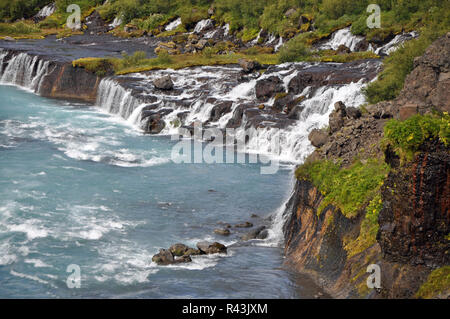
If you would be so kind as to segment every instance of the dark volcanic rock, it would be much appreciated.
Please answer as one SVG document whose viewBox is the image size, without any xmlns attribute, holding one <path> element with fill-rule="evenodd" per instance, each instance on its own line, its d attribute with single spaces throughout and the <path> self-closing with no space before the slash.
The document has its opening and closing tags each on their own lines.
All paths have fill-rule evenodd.
<svg viewBox="0 0 450 319">
<path fill-rule="evenodd" d="M 414 161 L 405 167 L 398 167 L 391 172 L 382 189 L 382 194 L 384 205 L 379 216 L 380 230 L 378 234 L 378 239 L 385 257 L 391 261 L 416 264 L 425 264 L 432 267 L 441 266 L 450 264 L 450 242 L 446 237 L 450 232 L 450 153 L 447 147 L 435 141 L 422 146 L 423 151 L 416 157 Z"/>
<path fill-rule="evenodd" d="M 255 229 L 245 234 L 240 238 L 245 241 L 246 241 L 254 239 L 266 239 L 268 236 L 268 231 L 266 228 L 266 226 L 260 226 Z"/>
<path fill-rule="evenodd" d="M 244 72 L 249 73 L 259 69 L 262 66 L 256 61 L 252 61 L 244 59 L 239 59 L 239 64 L 242 68 Z"/>
<path fill-rule="evenodd" d="M 335 110 L 330 114 L 329 119 L 329 128 L 331 133 L 337 132 L 339 130 L 344 126 L 344 118 L 346 115 L 346 109 L 345 105 L 341 102 L 336 102 L 335 105 Z"/>
<path fill-rule="evenodd" d="M 346 113 L 348 117 L 355 119 L 357 119 L 361 117 L 361 112 L 359 108 L 353 107 L 350 107 L 346 108 Z"/>
<path fill-rule="evenodd" d="M 283 92 L 284 90 L 284 86 L 283 88 L 282 81 L 276 76 L 271 76 L 267 78 L 257 81 L 255 88 L 256 97 L 261 100 L 266 100 L 273 96 L 276 93 Z"/>
<path fill-rule="evenodd" d="M 215 233 L 219 235 L 225 236 L 229 236 L 231 233 L 229 229 L 215 229 L 214 232 Z"/>
<path fill-rule="evenodd" d="M 313 129 L 309 135 L 308 138 L 313 146 L 320 148 L 322 146 L 328 141 L 328 136 L 327 132 L 324 131 L 319 129 Z"/>
<path fill-rule="evenodd" d="M 238 224 L 237 224 L 233 227 L 240 228 L 248 228 L 253 227 L 253 224 L 250 222 L 246 222 Z"/>
<path fill-rule="evenodd" d="M 170 251 L 165 249 L 161 249 L 160 252 L 152 257 L 152 261 L 159 265 L 166 265 L 173 264 L 175 260 L 173 255 Z"/>
<path fill-rule="evenodd" d="M 198 244 L 197 242 L 197 247 L 202 253 L 207 254 L 214 254 L 221 253 L 226 254 L 227 252 L 227 247 L 224 245 L 217 242 L 212 243 L 206 242 L 199 242 Z"/>
<path fill-rule="evenodd" d="M 414 64 L 414 69 L 407 77 L 402 91 L 397 102 L 399 105 L 412 104 L 417 105 L 421 114 L 430 109 L 432 106 L 441 111 L 445 111 L 450 112 L 450 101 L 449 97 L 450 87 L 450 33 L 436 41 L 428 48 L 423 56 L 415 59 Z"/>
<path fill-rule="evenodd" d="M 173 255 L 174 256 L 181 256 L 185 255 L 187 251 L 191 248 L 183 244 L 179 243 L 176 244 L 172 245 L 169 249 L 169 250 Z"/>
<path fill-rule="evenodd" d="M 173 89 L 174 85 L 174 84 L 170 76 L 171 75 L 168 75 L 154 80 L 153 82 L 154 86 L 158 89 L 165 90 L 169 90 Z"/>
</svg>

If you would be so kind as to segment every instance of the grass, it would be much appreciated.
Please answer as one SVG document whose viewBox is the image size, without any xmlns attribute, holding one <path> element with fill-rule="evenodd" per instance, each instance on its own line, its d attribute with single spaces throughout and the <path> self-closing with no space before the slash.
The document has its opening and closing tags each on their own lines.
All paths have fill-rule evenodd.
<svg viewBox="0 0 450 319">
<path fill-rule="evenodd" d="M 422 298 L 427 299 L 435 297 L 440 294 L 450 289 L 450 266 L 445 266 L 432 271 L 427 280 L 419 289 L 415 296 L 418 298 Z"/>
<path fill-rule="evenodd" d="M 411 160 L 422 144 L 428 140 L 439 139 L 444 145 L 449 146 L 450 140 L 450 116 L 447 112 L 441 115 L 443 116 L 433 115 L 416 115 L 404 121 L 391 120 L 384 126 L 384 144 L 388 144 L 392 146 L 396 153 L 399 155 L 403 162 Z"/>
<path fill-rule="evenodd" d="M 372 246 L 376 243 L 376 239 L 377 233 L 379 229 L 378 218 L 379 213 L 382 207 L 382 203 L 381 194 L 378 192 L 370 202 L 366 209 L 365 217 L 361 225 L 359 236 L 355 239 L 345 244 L 345 249 L 347 252 L 347 257 L 350 258 L 362 252 Z"/>
<path fill-rule="evenodd" d="M 327 206 L 331 204 L 340 209 L 344 216 L 351 218 L 357 216 L 358 212 L 374 198 L 385 179 L 389 170 L 389 166 L 380 159 L 372 159 L 364 163 L 357 161 L 348 168 L 341 168 L 340 165 L 326 160 L 322 160 L 304 164 L 296 170 L 296 178 L 302 180 L 309 180 L 320 190 L 324 197 L 318 209 L 318 214 Z"/>
</svg>

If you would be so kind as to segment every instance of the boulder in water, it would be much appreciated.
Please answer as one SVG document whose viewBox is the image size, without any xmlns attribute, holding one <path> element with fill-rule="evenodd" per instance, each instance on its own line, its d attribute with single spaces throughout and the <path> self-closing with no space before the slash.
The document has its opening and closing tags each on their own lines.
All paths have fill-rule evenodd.
<svg viewBox="0 0 450 319">
<path fill-rule="evenodd" d="M 222 253 L 226 254 L 227 252 L 227 247 L 224 245 L 217 242 L 212 243 L 206 242 L 199 242 L 198 244 L 197 242 L 197 247 L 202 253 L 207 254 L 213 254 Z"/>
<path fill-rule="evenodd" d="M 225 236 L 229 236 L 231 234 L 230 230 L 225 228 L 226 229 L 215 229 L 214 232 L 215 233 L 219 235 Z"/>
<path fill-rule="evenodd" d="M 283 83 L 278 76 L 271 76 L 267 78 L 260 80 L 256 83 L 255 88 L 256 97 L 261 100 L 266 100 L 271 97 L 276 93 L 279 93 L 284 91 Z"/>
<path fill-rule="evenodd" d="M 248 222 L 237 224 L 234 226 L 237 228 L 248 228 L 253 227 L 253 224 L 252 223 L 247 221 Z"/>
<path fill-rule="evenodd" d="M 169 250 L 173 255 L 174 256 L 182 256 L 186 255 L 186 252 L 191 248 L 183 244 L 179 243 L 176 244 L 172 245 L 169 249 Z"/>
<path fill-rule="evenodd" d="M 257 61 L 253 61 L 244 59 L 239 59 L 238 61 L 244 72 L 249 73 L 254 71 L 260 68 L 261 66 Z"/>
<path fill-rule="evenodd" d="M 254 239 L 266 239 L 268 236 L 268 231 L 266 228 L 266 226 L 260 226 L 255 229 L 249 232 L 241 237 L 242 240 L 246 241 Z"/>
<path fill-rule="evenodd" d="M 173 264 L 175 260 L 173 255 L 170 251 L 165 249 L 161 249 L 160 252 L 152 257 L 152 261 L 159 265 L 166 265 Z"/>
<path fill-rule="evenodd" d="M 168 76 L 163 76 L 160 78 L 153 80 L 153 85 L 158 89 L 165 90 L 169 90 L 173 89 L 174 85 L 174 84 L 169 74 Z"/>
</svg>

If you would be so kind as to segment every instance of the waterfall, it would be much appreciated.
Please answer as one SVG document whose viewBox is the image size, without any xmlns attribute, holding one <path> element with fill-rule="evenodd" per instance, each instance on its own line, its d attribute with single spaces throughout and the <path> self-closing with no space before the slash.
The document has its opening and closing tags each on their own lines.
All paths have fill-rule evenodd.
<svg viewBox="0 0 450 319">
<path fill-rule="evenodd" d="M 6 63 L 6 67 L 0 69 L 0 83 L 17 85 L 29 89 L 36 93 L 40 93 L 40 87 L 43 79 L 48 72 L 49 66 L 49 61 L 45 61 L 36 56 L 33 57 L 25 53 L 21 53 L 14 56 Z M 0 61 L 3 66 L 3 61 L 6 56 L 6 52 L 0 55 Z"/>
<path fill-rule="evenodd" d="M 283 39 L 281 36 L 277 45 L 275 45 L 274 50 L 276 53 L 279 49 L 283 44 Z"/>
<path fill-rule="evenodd" d="M 364 37 L 360 36 L 356 36 L 351 33 L 350 27 L 348 27 L 337 31 L 332 35 L 331 39 L 321 45 L 318 49 L 326 50 L 330 49 L 334 50 L 338 49 L 340 45 L 344 45 L 350 49 L 351 51 L 355 51 L 356 47 L 360 42 L 364 40 Z"/>
<path fill-rule="evenodd" d="M 371 48 L 371 50 L 375 52 L 375 54 L 380 55 L 389 55 L 395 51 L 399 48 L 407 41 L 414 39 L 418 37 L 418 33 L 414 31 L 412 31 L 412 32 L 400 34 L 395 36 L 391 41 L 384 45 L 376 49 Z"/>
<path fill-rule="evenodd" d="M 182 23 L 181 18 L 179 18 L 171 22 L 165 27 L 165 31 L 171 31 L 177 28 Z"/>
<path fill-rule="evenodd" d="M 223 28 L 224 30 L 224 36 L 228 36 L 230 30 L 230 26 L 227 22 L 227 24 L 225 24 Z"/>
<path fill-rule="evenodd" d="M 122 23 L 122 18 L 120 17 L 115 17 L 112 23 L 108 25 L 110 26 L 108 27 L 115 28 L 121 25 Z"/>
<path fill-rule="evenodd" d="M 45 18 L 51 15 L 55 12 L 56 8 L 55 2 L 51 4 L 47 5 L 42 8 L 36 15 L 36 17 L 43 18 Z"/>
<path fill-rule="evenodd" d="M 213 21 L 210 19 L 204 19 L 200 21 L 196 24 L 196 25 L 193 32 L 196 33 L 201 33 L 201 32 L 213 27 L 214 25 Z"/>
<path fill-rule="evenodd" d="M 122 118 L 127 119 L 132 115 L 134 110 L 141 104 L 139 100 L 132 96 L 132 92 L 124 88 L 115 81 L 109 78 L 106 78 L 101 81 L 98 88 L 96 105 L 107 112 L 112 114 L 116 114 L 121 116 Z"/>
<path fill-rule="evenodd" d="M 119 115 L 133 124 L 140 125 L 140 114 L 146 105 L 153 111 L 160 114 L 166 125 L 161 134 L 171 134 L 176 133 L 178 125 L 192 125 L 195 121 L 214 127 L 225 129 L 238 112 L 242 112 L 242 106 L 251 113 L 256 114 L 258 102 L 255 93 L 255 87 L 258 81 L 274 76 L 279 78 L 286 92 L 292 79 L 312 67 L 327 72 L 336 69 L 334 64 L 304 63 L 289 63 L 277 66 L 274 71 L 268 72 L 259 77 L 240 83 L 235 80 L 240 74 L 240 68 L 222 66 L 212 67 L 198 67 L 179 70 L 156 70 L 142 74 L 127 75 L 127 88 L 121 84 L 120 78 L 105 78 L 100 82 L 97 98 L 97 105 L 107 112 Z M 257 134 L 248 139 L 245 152 L 262 154 L 275 159 L 292 163 L 301 163 L 314 150 L 307 137 L 314 128 L 322 128 L 328 125 L 328 117 L 337 101 L 341 101 L 348 106 L 358 106 L 366 102 L 361 90 L 366 80 L 363 75 L 374 71 L 380 62 L 366 62 L 355 67 L 354 74 L 358 74 L 354 83 L 316 87 L 307 87 L 293 98 L 305 97 L 298 105 L 300 112 L 298 121 L 293 120 L 279 129 L 277 117 L 266 113 L 260 113 Z M 152 83 L 156 79 L 169 74 L 177 91 L 164 91 L 155 89 Z M 235 132 L 238 139 L 246 134 L 246 129 L 255 125 L 244 115 Z M 267 110 L 273 106 L 275 99 L 273 98 L 264 103 Z M 132 93 L 135 87 L 145 99 L 134 97 Z M 270 143 L 276 139 L 280 141 L 277 149 Z M 144 102 L 148 99 L 149 103 Z"/>
</svg>

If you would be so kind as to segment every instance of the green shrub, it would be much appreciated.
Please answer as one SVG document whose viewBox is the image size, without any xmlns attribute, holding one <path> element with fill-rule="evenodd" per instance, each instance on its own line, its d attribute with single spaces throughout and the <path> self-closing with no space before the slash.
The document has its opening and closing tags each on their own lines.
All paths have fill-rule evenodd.
<svg viewBox="0 0 450 319">
<path fill-rule="evenodd" d="M 0 34 L 9 36 L 22 35 L 37 33 L 40 31 L 38 27 L 33 24 L 28 23 L 20 21 L 12 24 L 0 23 Z"/>
<path fill-rule="evenodd" d="M 420 288 L 416 294 L 416 298 L 431 298 L 435 297 L 444 292 L 450 290 L 450 266 L 446 266 L 439 268 L 432 271 L 427 280 Z"/>
<path fill-rule="evenodd" d="M 384 161 L 377 159 L 373 159 L 365 163 L 358 161 L 348 168 L 341 168 L 340 165 L 326 160 L 317 161 L 300 166 L 296 171 L 296 175 L 297 179 L 305 179 L 311 181 L 322 193 L 324 197 L 318 209 L 319 214 L 327 205 L 331 204 L 341 209 L 342 213 L 348 217 L 354 217 L 369 201 L 373 199 L 382 184 L 389 170 L 389 166 Z"/>
<path fill-rule="evenodd" d="M 414 155 L 425 141 L 438 138 L 444 145 L 448 146 L 450 142 L 450 116 L 445 113 L 442 117 L 427 115 L 416 115 L 404 121 L 392 120 L 385 124 L 384 131 L 385 143 L 390 144 L 399 156 L 404 160 L 411 160 Z"/>
<path fill-rule="evenodd" d="M 158 63 L 163 64 L 168 64 L 172 63 L 172 60 L 168 52 L 164 50 L 163 50 L 161 51 L 160 51 L 157 58 L 158 62 Z"/>
<path fill-rule="evenodd" d="M 307 57 L 311 55 L 309 48 L 303 43 L 299 37 L 295 37 L 286 43 L 280 48 L 279 55 L 279 63 L 292 62 L 301 61 L 306 59 Z"/>
<path fill-rule="evenodd" d="M 355 255 L 362 252 L 370 247 L 376 243 L 376 238 L 379 228 L 378 217 L 383 205 L 381 194 L 377 193 L 373 199 L 369 203 L 367 207 L 364 219 L 361 224 L 359 236 L 355 239 L 345 244 L 345 248 L 347 252 L 347 257 L 350 258 Z"/>
</svg>

